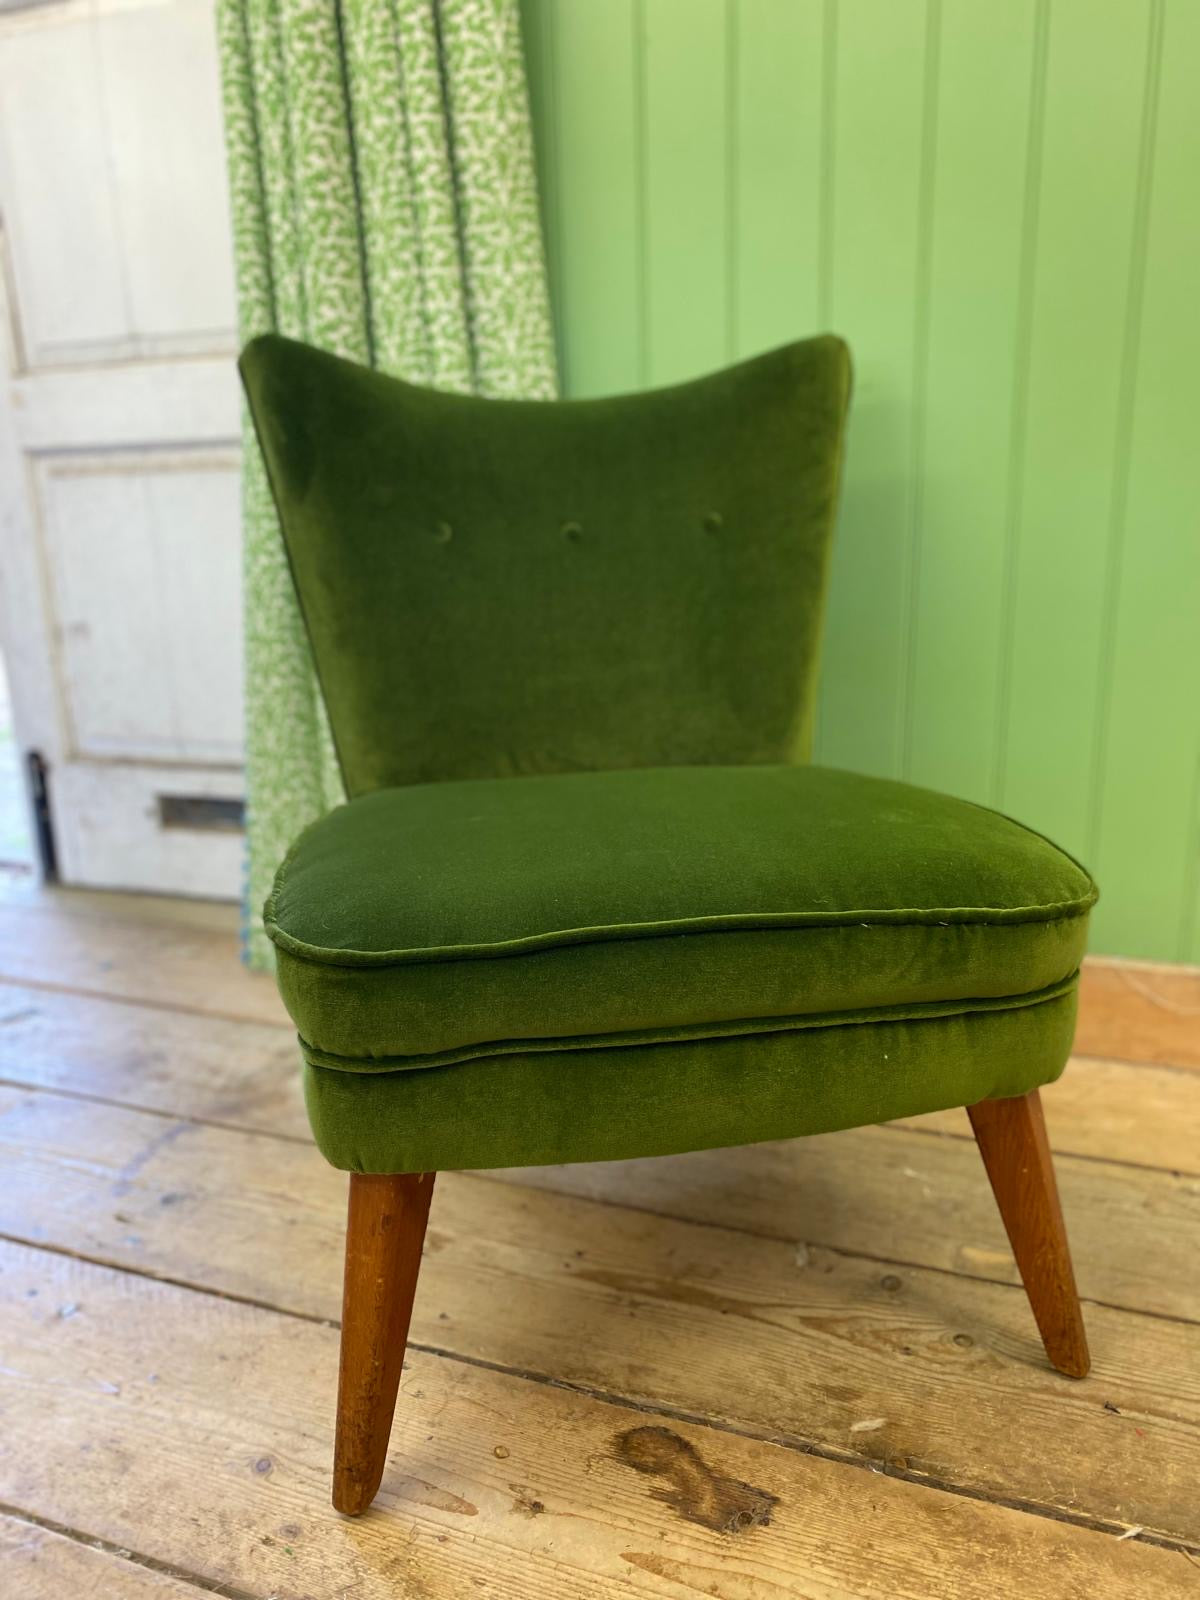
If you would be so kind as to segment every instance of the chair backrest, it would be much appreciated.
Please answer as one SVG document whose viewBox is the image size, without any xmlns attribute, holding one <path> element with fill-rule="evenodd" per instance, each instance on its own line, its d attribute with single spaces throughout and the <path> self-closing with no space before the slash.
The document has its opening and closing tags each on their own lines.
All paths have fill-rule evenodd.
<svg viewBox="0 0 1200 1600">
<path fill-rule="evenodd" d="M 834 520 L 850 374 L 847 347 L 833 336 L 796 343 L 696 382 L 631 396 L 591 401 L 521 402 L 477 399 L 419 388 L 270 334 L 247 346 L 241 366 L 349 794 L 425 781 L 655 765 L 802 761 L 808 757 L 829 545 Z"/>
</svg>

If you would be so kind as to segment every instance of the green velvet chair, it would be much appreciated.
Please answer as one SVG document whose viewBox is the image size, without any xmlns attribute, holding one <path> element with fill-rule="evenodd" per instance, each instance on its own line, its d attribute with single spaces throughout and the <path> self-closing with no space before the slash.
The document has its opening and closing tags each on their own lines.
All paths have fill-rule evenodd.
<svg viewBox="0 0 1200 1600">
<path fill-rule="evenodd" d="M 381 1481 L 435 1171 L 624 1158 L 803 1135 L 967 1105 L 1050 1361 L 1078 1377 L 1089 1361 L 1037 1092 L 1067 1061 L 1094 882 L 1081 866 L 1041 836 L 992 811 L 912 786 L 808 765 L 824 594 L 850 383 L 848 350 L 832 336 L 798 343 L 694 383 L 619 399 L 557 403 L 484 401 L 415 387 L 273 335 L 252 342 L 241 364 L 350 801 L 302 833 L 281 867 L 265 911 L 281 992 L 300 1033 L 308 1111 L 322 1153 L 351 1174 L 333 1503 L 350 1514 L 366 1508 Z"/>
</svg>

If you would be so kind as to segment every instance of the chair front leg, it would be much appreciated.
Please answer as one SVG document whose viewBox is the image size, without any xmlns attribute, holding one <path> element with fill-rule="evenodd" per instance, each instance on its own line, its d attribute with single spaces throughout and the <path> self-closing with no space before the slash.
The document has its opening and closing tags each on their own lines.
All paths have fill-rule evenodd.
<svg viewBox="0 0 1200 1600">
<path fill-rule="evenodd" d="M 356 1516 L 372 1503 L 383 1474 L 411 1316 L 435 1173 L 400 1175 L 350 1175 L 332 1504 L 340 1512 Z"/>
<path fill-rule="evenodd" d="M 1049 1360 L 1067 1376 L 1082 1378 L 1089 1372 L 1090 1359 L 1039 1093 L 1036 1089 L 1021 1097 L 982 1101 L 967 1111 Z"/>
</svg>

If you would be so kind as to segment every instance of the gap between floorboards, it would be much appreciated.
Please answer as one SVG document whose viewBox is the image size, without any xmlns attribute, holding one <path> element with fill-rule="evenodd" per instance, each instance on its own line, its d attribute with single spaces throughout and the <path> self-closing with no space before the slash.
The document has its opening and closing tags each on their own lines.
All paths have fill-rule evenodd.
<svg viewBox="0 0 1200 1600">
<path fill-rule="evenodd" d="M 788 1450 L 972 1501 L 989 1504 L 1084 1530 L 1119 1537 L 1130 1534 L 1127 1524 L 1046 1505 L 1035 1500 L 991 1493 L 864 1457 L 797 1435 L 762 1429 L 659 1402 L 632 1399 L 618 1392 L 450 1350 L 424 1341 L 410 1340 L 406 1348 L 437 1359 L 572 1393 L 642 1415 L 654 1416 Z M 272 1315 L 331 1329 L 340 1329 L 340 1321 L 280 1307 L 257 1299 L 111 1263 L 99 1257 L 0 1233 L 0 1239 L 36 1253 L 72 1259 L 128 1278 L 144 1278 L 192 1294 L 243 1305 Z M 1181 1554 L 1191 1559 L 1200 1557 L 1200 1543 L 1139 1529 L 1132 1539 Z M 0 1510 L 37 1522 L 37 1514 L 0 1504 Z M 195 1582 L 193 1574 L 161 1564 L 161 1570 Z M 74 1533 L 84 1540 L 92 1537 L 84 1532 L 46 1523 L 52 1531 Z M 258 1596 L 246 1594 L 240 1600 L 260 1600 Z M 239 1600 L 237 1592 L 225 1590 L 232 1600 Z"/>
</svg>

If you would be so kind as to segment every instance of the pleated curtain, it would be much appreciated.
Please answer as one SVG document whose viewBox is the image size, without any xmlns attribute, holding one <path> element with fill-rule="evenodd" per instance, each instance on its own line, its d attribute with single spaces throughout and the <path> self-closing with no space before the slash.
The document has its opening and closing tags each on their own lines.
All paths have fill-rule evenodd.
<svg viewBox="0 0 1200 1600">
<path fill-rule="evenodd" d="M 553 397 L 556 375 L 517 0 L 218 0 L 217 13 L 242 341 L 272 329 L 417 382 L 493 396 Z M 243 475 L 247 773 L 247 960 L 268 967 L 271 953 L 258 916 L 280 858 L 299 829 L 344 798 L 330 736 L 291 585 L 270 492 L 247 418 Z"/>
</svg>

